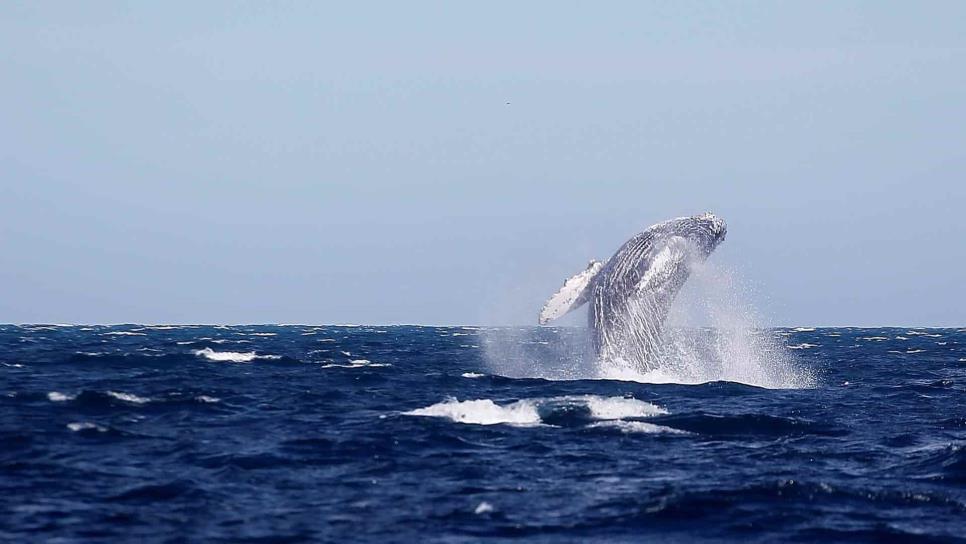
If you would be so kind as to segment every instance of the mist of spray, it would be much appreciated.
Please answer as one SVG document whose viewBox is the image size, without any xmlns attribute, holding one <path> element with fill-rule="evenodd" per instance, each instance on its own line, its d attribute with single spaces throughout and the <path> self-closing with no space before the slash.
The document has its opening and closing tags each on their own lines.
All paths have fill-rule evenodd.
<svg viewBox="0 0 966 544">
<path fill-rule="evenodd" d="M 511 377 L 534 377 L 559 380 L 576 379 L 611 379 L 652 383 L 702 383 L 712 381 L 729 381 L 770 388 L 804 388 L 814 385 L 814 377 L 783 344 L 777 332 L 761 328 L 756 309 L 748 301 L 748 294 L 732 270 L 707 262 L 693 266 L 691 276 L 673 306 L 664 330 L 660 353 L 646 367 L 638 362 L 612 357 L 598 360 L 590 350 L 587 331 L 582 328 L 496 328 L 487 330 L 484 341 L 487 362 L 495 373 Z"/>
</svg>

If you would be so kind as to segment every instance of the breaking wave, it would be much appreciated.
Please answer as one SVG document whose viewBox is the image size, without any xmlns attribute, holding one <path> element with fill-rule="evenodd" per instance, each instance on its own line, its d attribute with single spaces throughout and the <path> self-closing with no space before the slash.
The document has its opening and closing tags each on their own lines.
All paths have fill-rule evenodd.
<svg viewBox="0 0 966 544">
<path fill-rule="evenodd" d="M 210 348 L 204 348 L 191 352 L 196 355 L 212 361 L 221 362 L 248 363 L 257 359 L 276 360 L 281 359 L 281 356 L 275 355 L 260 355 L 255 352 L 232 352 L 228 351 L 224 352 L 215 351 Z"/>
<path fill-rule="evenodd" d="M 628 397 L 605 397 L 593 395 L 581 395 L 545 398 L 523 399 L 499 405 L 491 399 L 464 400 L 450 399 L 424 408 L 403 412 L 403 415 L 445 418 L 456 423 L 486 425 L 504 424 L 522 427 L 527 427 L 544 425 L 558 427 L 612 427 L 627 432 L 682 432 L 673 429 L 637 420 L 667 414 L 666 410 L 651 403 Z"/>
</svg>

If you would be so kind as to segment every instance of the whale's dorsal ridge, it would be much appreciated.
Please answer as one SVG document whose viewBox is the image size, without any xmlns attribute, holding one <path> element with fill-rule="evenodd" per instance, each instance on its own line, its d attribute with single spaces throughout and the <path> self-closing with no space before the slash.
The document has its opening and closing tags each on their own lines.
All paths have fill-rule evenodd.
<svg viewBox="0 0 966 544">
<path fill-rule="evenodd" d="M 560 317 L 584 304 L 588 299 L 589 286 L 603 266 L 602 262 L 595 260 L 591 260 L 585 270 L 567 279 L 559 290 L 547 300 L 539 315 L 538 322 L 542 325 Z"/>
</svg>

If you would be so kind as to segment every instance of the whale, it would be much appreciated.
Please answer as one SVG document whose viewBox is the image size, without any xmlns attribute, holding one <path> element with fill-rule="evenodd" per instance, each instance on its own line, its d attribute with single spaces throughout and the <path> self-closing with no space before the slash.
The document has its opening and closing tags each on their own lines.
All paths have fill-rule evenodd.
<svg viewBox="0 0 966 544">
<path fill-rule="evenodd" d="M 539 314 L 538 323 L 544 325 L 587 304 L 591 344 L 598 360 L 619 360 L 647 371 L 659 366 L 664 323 L 676 297 L 689 278 L 695 266 L 707 259 L 726 236 L 727 229 L 725 221 L 710 212 L 694 216 L 674 218 L 651 226 L 629 239 L 605 262 L 591 260 L 585 269 L 566 280 L 561 288 L 547 300 Z"/>
</svg>

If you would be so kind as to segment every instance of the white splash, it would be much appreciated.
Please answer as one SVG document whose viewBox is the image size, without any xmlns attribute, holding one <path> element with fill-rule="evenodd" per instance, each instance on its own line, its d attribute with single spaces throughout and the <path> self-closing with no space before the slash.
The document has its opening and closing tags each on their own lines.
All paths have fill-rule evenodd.
<svg viewBox="0 0 966 544">
<path fill-rule="evenodd" d="M 667 414 L 667 410 L 651 403 L 632 398 L 618 397 L 603 397 L 592 395 L 583 395 L 585 396 L 561 397 L 562 400 L 586 404 L 594 418 L 604 420 L 614 420 L 637 417 L 648 417 L 656 415 Z"/>
<path fill-rule="evenodd" d="M 221 362 L 248 363 L 256 359 L 275 360 L 281 359 L 280 355 L 260 355 L 255 352 L 223 352 L 215 351 L 210 348 L 199 349 L 191 352 L 196 355 L 212 361 Z"/>
<path fill-rule="evenodd" d="M 589 426 L 593 428 L 614 428 L 626 433 L 644 433 L 649 434 L 656 433 L 689 434 L 687 431 L 640 421 L 632 421 L 616 420 L 614 421 L 602 421 L 593 423 Z"/>
<path fill-rule="evenodd" d="M 535 330 L 487 329 L 484 340 L 486 360 L 495 374 L 513 377 L 536 377 L 553 380 L 604 379 L 654 383 L 672 383 L 695 384 L 717 381 L 728 381 L 768 388 L 805 388 L 815 386 L 815 376 L 783 344 L 775 333 L 760 327 L 757 313 L 747 301 L 745 290 L 733 272 L 710 262 L 694 264 L 691 276 L 672 307 L 663 335 L 663 352 L 646 369 L 640 361 L 630 361 L 612 357 L 597 361 L 591 352 L 585 328 L 541 329 L 538 334 L 549 336 L 550 345 L 533 345 Z"/>
<path fill-rule="evenodd" d="M 124 392 L 107 391 L 107 395 L 119 400 L 135 404 L 144 404 L 151 401 L 151 399 Z"/>
<path fill-rule="evenodd" d="M 466 372 L 461 374 L 462 377 L 467 378 L 475 379 L 476 378 L 480 378 L 485 376 L 485 374 L 472 372 Z"/>
<path fill-rule="evenodd" d="M 489 503 L 485 501 L 481 501 L 478 505 L 474 510 L 474 514 L 481 515 L 486 513 L 490 513 L 494 511 L 494 507 Z"/>
<path fill-rule="evenodd" d="M 351 361 L 347 364 L 343 364 L 331 363 L 322 365 L 321 368 L 351 368 L 374 367 L 388 367 L 393 365 L 386 363 L 373 363 L 372 361 L 365 359 L 356 359 Z"/>
<path fill-rule="evenodd" d="M 89 422 L 73 422 L 66 425 L 68 429 L 74 432 L 79 432 L 85 430 L 95 430 L 99 432 L 105 432 L 108 430 L 106 428 Z"/>
<path fill-rule="evenodd" d="M 580 395 L 545 398 L 523 399 L 505 404 L 498 404 L 489 399 L 483 399 L 460 401 L 456 399 L 451 399 L 426 407 L 406 412 L 402 415 L 436 417 L 445 418 L 457 423 L 487 425 L 505 424 L 524 427 L 544 425 L 544 417 L 540 414 L 569 407 L 584 407 L 595 422 L 608 421 L 623 421 L 630 418 L 645 418 L 668 413 L 665 409 L 648 402 L 632 398 L 618 397 L 604 397 L 593 395 Z M 656 430 L 665 428 L 653 424 Z M 634 421 L 625 421 L 625 423 L 637 423 Z"/>
<path fill-rule="evenodd" d="M 515 402 L 501 406 L 488 399 L 461 401 L 451 399 L 440 403 L 403 413 L 403 415 L 437 417 L 446 418 L 459 423 L 486 425 L 507 424 L 518 426 L 531 426 L 540 424 L 541 419 L 534 403 L 526 400 Z"/>
<path fill-rule="evenodd" d="M 57 391 L 47 392 L 47 397 L 49 401 L 54 402 L 66 402 L 74 399 L 75 396 L 62 393 Z"/>
</svg>

